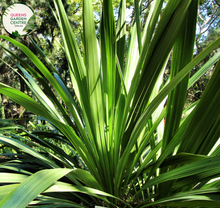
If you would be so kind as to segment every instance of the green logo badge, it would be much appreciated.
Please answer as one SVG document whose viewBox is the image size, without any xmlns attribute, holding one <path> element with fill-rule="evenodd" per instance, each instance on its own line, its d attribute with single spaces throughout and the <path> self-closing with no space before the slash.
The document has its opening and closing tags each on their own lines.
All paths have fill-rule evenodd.
<svg viewBox="0 0 220 208">
<path fill-rule="evenodd" d="M 11 5 L 4 11 L 4 12 L 2 16 L 2 22 L 4 27 L 7 32 L 16 37 L 22 36 L 25 35 L 33 29 L 35 25 L 35 16 L 33 10 L 28 6 L 24 4 L 20 3 L 16 3 Z"/>
</svg>

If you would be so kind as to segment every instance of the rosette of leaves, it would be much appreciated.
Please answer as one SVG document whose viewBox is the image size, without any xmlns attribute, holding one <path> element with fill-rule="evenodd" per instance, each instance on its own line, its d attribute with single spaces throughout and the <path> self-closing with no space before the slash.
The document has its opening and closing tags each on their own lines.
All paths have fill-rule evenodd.
<svg viewBox="0 0 220 208">
<path fill-rule="evenodd" d="M 153 1 L 145 24 L 142 28 L 140 18 L 142 1 L 135 1 L 134 21 L 131 28 L 129 36 L 128 50 L 125 60 L 126 26 L 125 14 L 126 8 L 126 0 L 121 0 L 116 24 L 111 0 L 103 0 L 100 27 L 100 39 L 97 41 L 93 15 L 92 0 L 83 0 L 83 50 L 79 49 L 61 0 L 54 0 L 56 10 L 55 14 L 60 27 L 63 42 L 61 46 L 64 50 L 68 61 L 72 84 L 75 92 L 74 98 L 50 61 L 36 44 L 32 41 L 39 53 L 44 59 L 44 64 L 27 47 L 8 37 L 0 36 L 21 49 L 30 59 L 38 70 L 34 70 L 31 66 L 17 57 L 10 50 L 5 49 L 12 59 L 20 60 L 18 66 L 23 73 L 25 81 L 34 94 L 34 99 L 19 91 L 2 83 L 0 85 L 0 93 L 4 94 L 30 111 L 45 118 L 57 128 L 66 142 L 67 140 L 84 165 L 77 165 L 70 159 L 68 154 L 56 150 L 55 159 L 60 161 L 62 165 L 39 153 L 15 136 L 1 136 L 0 141 L 5 144 L 21 150 L 25 156 L 31 158 L 30 162 L 43 168 L 39 170 L 29 170 L 27 174 L 25 167 L 8 171 L 9 167 L 1 167 L 5 178 L 1 177 L 1 207 L 25 207 L 29 205 L 52 207 L 91 207 L 95 204 L 110 207 L 158 207 L 162 206 L 175 207 L 220 207 L 219 192 L 219 186 L 220 182 L 218 178 L 220 171 L 219 155 L 220 93 L 219 89 L 220 73 L 220 66 L 219 61 L 215 66 L 215 70 L 201 99 L 186 109 L 183 108 L 185 101 L 187 89 L 207 70 L 219 60 L 220 52 L 213 57 L 190 78 L 189 74 L 192 69 L 220 44 L 220 37 L 193 59 L 193 52 L 197 17 L 198 1 L 186 0 L 170 0 L 166 2 L 161 0 Z M 163 85 L 163 73 L 172 50 L 172 56 L 170 81 Z M 46 146 L 43 141 L 38 141 L 39 147 Z M 48 144 L 52 150 L 56 148 Z"/>
</svg>

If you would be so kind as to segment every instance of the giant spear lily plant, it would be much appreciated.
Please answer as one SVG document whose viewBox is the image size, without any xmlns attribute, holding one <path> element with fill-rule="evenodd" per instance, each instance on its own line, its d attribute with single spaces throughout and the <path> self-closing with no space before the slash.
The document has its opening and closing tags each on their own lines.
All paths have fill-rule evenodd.
<svg viewBox="0 0 220 208">
<path fill-rule="evenodd" d="M 7 133 L 0 136 L 0 142 L 17 150 L 16 159 L 1 162 L 0 193 L 0 207 L 24 207 L 28 206 L 41 207 L 89 207 L 95 205 L 111 207 L 220 207 L 220 179 L 220 147 L 218 141 L 220 134 L 220 62 L 216 64 L 213 74 L 201 99 L 184 110 L 184 106 L 187 90 L 200 76 L 218 61 L 220 52 L 216 54 L 195 74 L 190 79 L 189 72 L 220 44 L 220 37 L 193 59 L 193 52 L 197 18 L 198 0 L 169 0 L 165 5 L 163 0 L 153 0 L 144 28 L 140 26 L 140 18 L 142 1 L 135 0 L 135 8 L 134 21 L 130 31 L 127 55 L 125 50 L 126 34 L 126 22 L 125 18 L 126 0 L 121 0 L 116 24 L 111 0 L 103 0 L 100 25 L 100 36 L 97 40 L 91 0 L 83 0 L 83 52 L 79 49 L 61 0 L 53 0 L 56 10 L 54 14 L 59 24 L 65 53 L 67 58 L 75 97 L 72 96 L 56 69 L 32 39 L 32 41 L 44 61 L 44 64 L 26 47 L 10 37 L 0 36 L 22 50 L 37 68 L 35 69 L 7 49 L 1 46 L 14 61 L 23 73 L 23 78 L 33 94 L 34 98 L 0 82 L 0 92 L 39 116 L 43 117 L 59 130 L 58 134 L 44 132 L 40 134 L 26 132 L 25 136 Z M 75 155 L 70 154 L 43 138 L 62 139 Z M 169 82 L 163 85 L 163 74 L 171 54 L 171 69 Z M 50 149 L 50 157 L 45 156 L 45 147 Z M 36 151 L 36 146 L 43 151 Z"/>
</svg>

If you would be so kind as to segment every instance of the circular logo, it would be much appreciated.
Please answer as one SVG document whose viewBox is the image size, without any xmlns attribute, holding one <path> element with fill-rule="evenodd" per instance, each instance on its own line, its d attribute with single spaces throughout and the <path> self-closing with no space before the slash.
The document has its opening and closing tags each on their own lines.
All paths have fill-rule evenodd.
<svg viewBox="0 0 220 208">
<path fill-rule="evenodd" d="M 35 16 L 33 10 L 28 6 L 24 4 L 20 3 L 17 3 L 10 5 L 4 12 L 2 16 L 2 22 L 4 27 L 6 31 L 16 37 L 20 36 L 25 35 L 31 30 L 34 28 L 35 24 Z"/>
</svg>

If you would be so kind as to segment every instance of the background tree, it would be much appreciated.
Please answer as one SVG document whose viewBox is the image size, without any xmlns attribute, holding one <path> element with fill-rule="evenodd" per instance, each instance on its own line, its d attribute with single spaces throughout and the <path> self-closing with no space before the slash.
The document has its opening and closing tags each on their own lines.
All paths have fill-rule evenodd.
<svg viewBox="0 0 220 208">
<path fill-rule="evenodd" d="M 56 67 L 59 72 L 65 74 L 65 79 L 68 80 L 68 73 L 64 73 L 68 67 L 67 62 L 63 54 L 63 51 L 59 44 L 60 39 L 55 37 L 59 37 L 58 30 L 58 25 L 51 9 L 50 5 L 53 7 L 52 1 L 36 1 L 22 0 L 18 2 L 28 5 L 34 10 L 36 18 L 36 25 L 33 31 L 31 32 L 30 37 L 34 39 L 49 58 L 54 62 Z M 14 87 L 21 90 L 22 92 L 29 91 L 24 82 L 22 78 L 5 64 L 2 61 L 0 64 L 0 81 L 9 84 Z M 22 113 L 24 110 L 22 106 L 20 106 L 2 95 L 1 104 L 4 110 L 3 110 L 1 115 L 8 119 L 16 118 L 21 117 L 18 122 L 20 125 L 24 125 L 24 121 L 22 118 Z M 14 51 L 17 56 L 28 62 L 28 60 L 24 54 L 20 51 L 15 49 L 9 42 L 5 41 L 1 43 L 9 49 Z M 36 50 L 30 42 L 29 36 L 23 36 L 16 39 L 23 43 L 26 46 L 36 53 Z M 17 2 L 16 0 L 8 0 L 0 3 L 0 16 L 9 5 Z M 1 50 L 0 57 L 14 68 L 17 69 L 17 67 Z M 11 37 L 11 35 L 6 32 L 1 23 L 1 34 L 6 35 Z M 63 2 L 66 10 L 73 8 L 73 5 L 69 6 L 64 0 Z M 19 69 L 18 70 L 19 73 L 23 73 Z"/>
<path fill-rule="evenodd" d="M 202 51 L 214 40 L 218 37 L 219 37 L 220 31 L 220 1 L 218 0 L 200 0 L 199 4 L 198 15 L 197 28 L 195 46 L 195 50 L 194 55 L 198 54 Z M 201 98 L 203 92 L 206 87 L 209 80 L 212 74 L 214 67 L 211 67 L 188 91 L 187 102 L 191 103 Z M 203 61 L 192 70 L 192 75 L 198 71 L 198 69 L 202 67 L 210 58 L 220 50 L 220 47 L 217 47 L 213 52 L 208 55 L 207 56 Z"/>
</svg>

